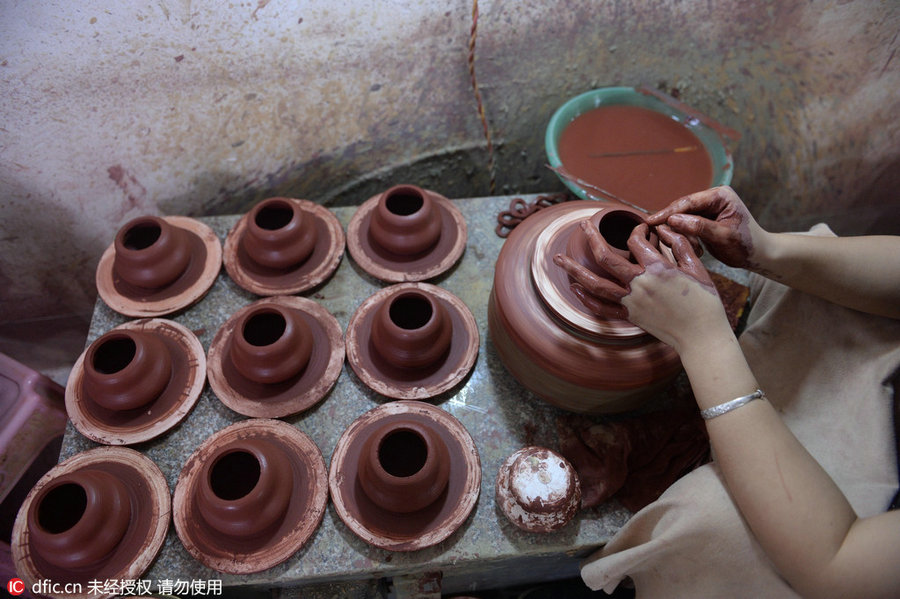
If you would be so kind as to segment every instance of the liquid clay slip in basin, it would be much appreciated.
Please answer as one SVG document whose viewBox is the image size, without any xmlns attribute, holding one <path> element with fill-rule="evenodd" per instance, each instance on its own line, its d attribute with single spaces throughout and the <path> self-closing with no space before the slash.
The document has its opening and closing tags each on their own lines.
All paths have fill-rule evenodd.
<svg viewBox="0 0 900 599">
<path fill-rule="evenodd" d="M 126 445 L 146 441 L 167 432 L 186 417 L 198 400 L 206 380 L 206 359 L 202 346 L 196 336 L 181 324 L 163 319 L 144 319 L 124 323 L 96 339 L 77 360 L 68 379 L 65 394 L 66 410 L 74 426 L 85 436 L 97 442 L 112 445 Z"/>
<path fill-rule="evenodd" d="M 463 254 L 467 239 L 467 227 L 461 212 L 451 201 L 435 192 L 410 185 L 398 185 L 370 198 L 360 206 L 349 223 L 347 235 L 348 251 L 361 269 L 377 279 L 390 283 L 423 281 L 437 277 L 451 268 Z"/>
<path fill-rule="evenodd" d="M 633 410 L 667 386 L 681 370 L 680 360 L 672 348 L 625 320 L 601 318 L 588 310 L 571 290 L 571 282 L 566 272 L 552 262 L 556 253 L 567 254 L 598 274 L 605 272 L 594 262 L 579 222 L 589 218 L 605 239 L 627 256 L 625 241 L 635 225 L 644 219 L 639 211 L 615 205 L 584 200 L 567 202 L 545 209 L 523 221 L 509 236 L 498 257 L 488 309 L 489 334 L 501 360 L 515 378 L 539 397 L 552 404 L 570 411 L 595 414 Z"/>
<path fill-rule="evenodd" d="M 379 406 L 362 415 L 347 428 L 338 441 L 332 457 L 329 473 L 329 487 L 336 511 L 344 524 L 365 542 L 380 548 L 395 551 L 413 551 L 437 544 L 455 532 L 468 517 L 478 500 L 481 478 L 480 460 L 473 440 L 459 421 L 438 407 L 420 401 L 398 401 Z"/>
<path fill-rule="evenodd" d="M 330 391 L 341 373 L 345 354 L 343 338 L 339 323 L 324 307 L 310 299 L 290 296 L 261 299 L 239 310 L 218 330 L 211 344 L 208 357 L 210 386 L 221 402 L 238 413 L 251 417 L 278 418 L 301 412 L 316 404 Z"/>
<path fill-rule="evenodd" d="M 426 283 L 403 283 L 387 287 L 370 296 L 359 306 L 349 322 L 346 335 L 346 351 L 349 363 L 362 382 L 371 389 L 387 397 L 397 399 L 428 399 L 451 389 L 468 375 L 476 361 L 479 343 L 477 324 L 470 310 L 458 297 L 440 287 Z"/>
<path fill-rule="evenodd" d="M 312 289 L 326 281 L 339 266 L 345 248 L 345 237 L 339 221 L 327 208 L 307 200 L 281 197 L 273 197 L 261 201 L 239 220 L 228 234 L 225 243 L 225 268 L 231 278 L 243 289 L 262 296 L 291 295 Z"/>
<path fill-rule="evenodd" d="M 29 590 L 36 582 L 49 581 L 59 584 L 76 583 L 81 585 L 83 593 L 50 595 L 68 599 L 103 599 L 116 595 L 89 593 L 89 582 L 97 580 L 139 580 L 159 553 L 167 532 L 171 513 L 169 489 L 161 470 L 149 459 L 133 449 L 117 447 L 100 447 L 76 455 L 49 470 L 29 492 L 19 511 L 13 528 L 11 549 L 17 572 Z"/>
<path fill-rule="evenodd" d="M 323 519 L 328 495 L 328 481 L 324 461 L 318 448 L 304 433 L 283 421 L 264 419 L 250 419 L 226 427 L 205 440 L 188 459 L 179 476 L 173 499 L 174 521 L 177 534 L 187 551 L 206 566 L 226 574 L 246 574 L 263 571 L 284 561 L 297 553 L 312 536 Z"/>
<path fill-rule="evenodd" d="M 100 296 L 111 309 L 127 316 L 136 317 L 150 317 L 167 315 L 189 306 L 204 296 L 215 281 L 222 264 L 222 246 L 212 229 L 195 219 L 179 216 L 144 216 L 131 220 L 119 230 L 114 241 L 102 255 L 96 271 L 96 285 Z"/>
</svg>

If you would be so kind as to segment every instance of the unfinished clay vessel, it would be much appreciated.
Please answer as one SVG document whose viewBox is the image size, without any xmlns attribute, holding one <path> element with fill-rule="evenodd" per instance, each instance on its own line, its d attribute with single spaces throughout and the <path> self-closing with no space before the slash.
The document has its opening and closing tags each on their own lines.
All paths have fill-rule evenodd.
<svg viewBox="0 0 900 599">
<path fill-rule="evenodd" d="M 581 495 L 579 479 L 572 465 L 558 453 L 544 447 L 530 446 L 521 449 L 512 454 L 500 467 L 495 486 L 495 496 L 498 507 L 514 525 L 529 532 L 547 533 L 560 529 L 573 519 L 580 507 Z"/>
<path fill-rule="evenodd" d="M 324 283 L 338 268 L 346 244 L 343 229 L 336 217 L 325 207 L 306 200 L 274 196 L 258 203 L 233 226 L 225 241 L 225 267 L 230 277 L 241 287 L 253 293 L 264 296 L 289 295 L 308 291 Z"/>
<path fill-rule="evenodd" d="M 184 419 L 198 400 L 206 380 L 206 360 L 202 346 L 194 333 L 178 323 L 163 319 L 144 319 L 124 323 L 93 341 L 75 363 L 66 386 L 66 410 L 75 427 L 88 438 L 104 444 L 123 445 L 145 441 L 165 433 Z"/>
<path fill-rule="evenodd" d="M 433 427 L 421 422 L 397 420 L 386 424 L 372 433 L 362 449 L 358 472 L 358 479 L 365 493 L 371 501 L 383 509 L 397 513 L 415 512 L 432 504 L 445 490 L 449 481 L 450 460 L 446 445 Z"/>
<path fill-rule="evenodd" d="M 603 206 L 594 201 L 573 201 L 550 207 L 529 217 L 511 233 L 498 257 L 488 311 L 488 327 L 493 342 L 504 365 L 524 386 L 543 399 L 566 410 L 595 414 L 633 410 L 667 386 L 681 370 L 681 364 L 674 350 L 625 320 L 601 318 L 585 307 L 571 289 L 572 282 L 565 271 L 553 263 L 553 255 L 566 253 L 592 270 L 603 272 L 594 262 L 579 223 L 590 218 L 602 235 L 628 256 L 624 243 L 631 231 L 644 218 L 638 211 L 624 207 Z"/>
<path fill-rule="evenodd" d="M 238 413 L 252 417 L 279 418 L 306 410 L 324 398 L 336 382 L 342 369 L 345 353 L 343 336 L 339 323 L 326 309 L 313 300 L 292 296 L 266 298 L 245 306 L 230 317 L 217 332 L 211 344 L 208 357 L 210 385 L 218 398 L 227 406 Z"/>
<path fill-rule="evenodd" d="M 362 204 L 350 221 L 347 236 L 348 248 L 355 261 L 364 271 L 378 279 L 389 282 L 423 281 L 444 273 L 458 261 L 464 251 L 467 237 L 466 224 L 459 210 L 446 198 L 434 192 L 411 185 L 397 185 L 371 198 Z"/>
<path fill-rule="evenodd" d="M 458 297 L 439 287 L 425 283 L 403 283 L 384 288 L 366 299 L 351 317 L 346 336 L 346 351 L 349 363 L 362 382 L 374 391 L 393 399 L 423 399 L 433 397 L 451 389 L 469 374 L 477 358 L 479 339 L 477 325 L 469 309 Z"/>
<path fill-rule="evenodd" d="M 179 539 L 190 554 L 207 566 L 223 573 L 244 574 L 259 572 L 281 563 L 296 553 L 312 536 L 323 518 L 328 494 L 327 474 L 321 453 L 309 437 L 286 422 L 264 419 L 250 419 L 229 426 L 209 437 L 188 459 L 179 476 L 173 499 L 174 522 Z"/>
<path fill-rule="evenodd" d="M 398 401 L 379 406 L 362 415 L 345 430 L 335 447 L 329 472 L 329 486 L 336 511 L 343 522 L 361 539 L 374 546 L 395 551 L 413 551 L 439 543 L 455 532 L 468 517 L 477 502 L 481 479 L 480 461 L 473 440 L 460 422 L 438 407 L 418 401 Z"/>
<path fill-rule="evenodd" d="M 17 571 L 29 589 L 34 582 L 79 583 L 85 588 L 82 594 L 65 596 L 86 597 L 111 596 L 87 592 L 87 582 L 99 579 L 139 579 L 161 549 L 168 527 L 170 508 L 169 490 L 162 472 L 152 461 L 136 451 L 124 448 L 102 447 L 78 454 L 50 470 L 35 486 L 22 504 L 13 529 L 12 551 Z"/>
<path fill-rule="evenodd" d="M 97 268 L 96 281 L 99 295 L 115 311 L 133 317 L 162 316 L 184 308 L 199 300 L 210 288 L 219 272 L 222 262 L 222 248 L 218 238 L 210 227 L 194 219 L 177 216 L 162 217 L 142 216 L 127 222 L 117 233 L 113 242 L 104 253 Z"/>
</svg>

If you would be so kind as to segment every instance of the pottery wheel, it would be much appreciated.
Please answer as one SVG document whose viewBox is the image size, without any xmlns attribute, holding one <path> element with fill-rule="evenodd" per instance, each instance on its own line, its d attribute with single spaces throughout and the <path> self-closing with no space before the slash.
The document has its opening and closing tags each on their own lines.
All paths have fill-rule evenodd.
<svg viewBox="0 0 900 599">
<path fill-rule="evenodd" d="M 571 282 L 567 273 L 553 262 L 553 257 L 557 254 L 566 254 L 566 248 L 570 235 L 577 230 L 580 222 L 593 216 L 599 209 L 596 202 L 588 202 L 590 205 L 575 209 L 550 222 L 537 238 L 531 260 L 531 275 L 537 293 L 541 298 L 545 306 L 565 322 L 584 333 L 596 335 L 607 338 L 630 338 L 646 335 L 644 331 L 625 320 L 609 320 L 599 318 L 586 308 L 580 300 L 571 290 Z"/>
<path fill-rule="evenodd" d="M 362 415 L 347 428 L 338 441 L 331 459 L 329 486 L 334 507 L 343 523 L 366 543 L 384 549 L 395 551 L 414 551 L 440 543 L 456 531 L 468 517 L 478 500 L 481 481 L 481 464 L 475 444 L 468 432 L 456 418 L 438 407 L 418 401 L 398 401 L 382 405 Z M 446 490 L 434 503 L 416 512 L 400 514 L 388 511 L 372 503 L 358 483 L 357 474 L 362 447 L 371 434 L 386 423 L 411 419 L 432 425 L 446 445 L 451 459 L 450 478 Z"/>
<path fill-rule="evenodd" d="M 174 521 L 177 534 L 187 551 L 201 563 L 220 572 L 239 575 L 259 572 L 283 562 L 298 552 L 312 536 L 323 519 L 328 496 L 327 472 L 321 452 L 312 440 L 297 428 L 278 420 L 250 419 L 231 425 L 207 438 L 188 459 L 179 476 L 173 499 Z M 245 439 L 269 439 L 281 446 L 290 460 L 294 475 L 290 503 L 285 516 L 275 530 L 265 536 L 248 539 L 230 538 L 214 532 L 198 513 L 194 498 L 204 462 L 222 446 Z"/>
<path fill-rule="evenodd" d="M 359 306 L 349 322 L 346 334 L 346 352 L 349 363 L 362 382 L 371 389 L 389 398 L 415 400 L 428 399 L 451 389 L 468 375 L 476 361 L 479 347 L 479 336 L 477 324 L 471 312 L 463 301 L 445 289 L 426 283 L 401 283 L 384 288 L 369 297 Z M 371 344 L 372 322 L 380 306 L 395 296 L 409 290 L 415 290 L 431 296 L 441 303 L 447 311 L 452 323 L 452 340 L 447 356 L 435 367 L 416 369 L 401 369 L 393 366 L 381 358 Z"/>
<path fill-rule="evenodd" d="M 140 580 L 161 549 L 168 529 L 171 511 L 170 492 L 164 476 L 158 467 L 151 460 L 135 450 L 118 447 L 100 447 L 77 454 L 54 467 L 41 478 L 27 495 L 17 515 L 13 529 L 11 551 L 17 572 L 29 590 L 35 582 L 50 580 L 57 583 L 80 582 L 85 593 L 58 595 L 59 599 L 105 599 L 116 594 L 92 594 L 87 592 L 89 580 Z M 60 477 L 83 469 L 100 470 L 114 475 L 125 483 L 133 510 L 137 510 L 138 515 L 133 515 L 128 530 L 116 549 L 95 569 L 73 573 L 63 572 L 43 560 L 32 550 L 27 522 L 27 515 L 37 495 L 47 486 Z"/>
<path fill-rule="evenodd" d="M 154 290 L 141 289 L 125 283 L 114 273 L 115 243 L 109 245 L 102 255 L 96 271 L 96 284 L 99 295 L 108 306 L 115 311 L 130 317 L 151 317 L 167 315 L 189 306 L 203 297 L 212 286 L 222 266 L 222 246 L 217 236 L 209 226 L 192 218 L 180 216 L 163 217 L 165 221 L 188 232 L 191 251 L 191 260 L 185 272 L 173 283 L 165 288 Z"/>
<path fill-rule="evenodd" d="M 168 385 L 158 399 L 143 407 L 122 411 L 108 410 L 95 402 L 83 391 L 84 362 L 87 350 L 75 362 L 66 386 L 65 395 L 66 411 L 76 429 L 85 436 L 97 442 L 109 445 L 128 445 L 150 440 L 168 431 L 182 421 L 192 409 L 199 398 L 206 380 L 206 357 L 197 336 L 181 324 L 166 319 L 144 319 L 125 323 L 112 330 L 126 329 L 150 332 L 161 338 L 172 356 L 173 373 Z"/>
<path fill-rule="evenodd" d="M 340 375 L 344 362 L 345 352 L 341 328 L 335 317 L 315 301 L 300 297 L 289 296 L 263 299 L 241 308 L 218 330 L 211 344 L 208 356 L 208 375 L 211 388 L 222 403 L 239 414 L 260 418 L 280 418 L 304 411 L 319 402 L 331 389 Z M 266 304 L 277 304 L 294 310 L 309 324 L 313 337 L 313 351 L 308 364 L 300 373 L 281 383 L 265 384 L 254 382 L 243 376 L 234 366 L 229 353 L 232 334 L 237 334 L 235 328 L 242 316 L 252 310 Z"/>
<path fill-rule="evenodd" d="M 423 281 L 437 277 L 451 268 L 461 257 L 464 252 L 467 240 L 467 226 L 460 210 L 447 198 L 430 190 L 423 190 L 430 198 L 441 215 L 441 233 L 438 243 L 424 255 L 407 258 L 390 254 L 373 244 L 368 233 L 371 220 L 381 195 L 374 196 L 365 201 L 354 214 L 348 226 L 347 235 L 347 248 L 356 263 L 368 274 L 380 280 L 391 283 Z"/>
<path fill-rule="evenodd" d="M 247 228 L 248 214 L 243 215 L 229 232 L 224 245 L 224 264 L 229 275 L 241 288 L 261 296 L 292 295 L 310 290 L 327 280 L 339 266 L 345 248 L 345 238 L 342 226 L 335 215 L 325 207 L 308 200 L 289 198 L 281 198 L 291 203 L 306 217 L 313 220 L 317 235 L 317 241 L 312 253 L 308 258 L 294 268 L 283 270 L 266 267 L 255 262 L 242 247 L 241 242 Z"/>
</svg>

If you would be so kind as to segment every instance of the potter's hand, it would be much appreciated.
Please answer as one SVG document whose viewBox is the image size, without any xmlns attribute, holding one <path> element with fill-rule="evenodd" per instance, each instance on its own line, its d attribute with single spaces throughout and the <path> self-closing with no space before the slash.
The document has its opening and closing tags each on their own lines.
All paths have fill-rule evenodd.
<svg viewBox="0 0 900 599">
<path fill-rule="evenodd" d="M 768 233 L 760 227 L 733 189 L 725 185 L 685 196 L 647 218 L 647 222 L 653 226 L 665 223 L 677 232 L 687 236 L 701 239 L 715 258 L 730 266 L 756 270 L 757 263 L 756 256 L 762 244 L 767 242 Z"/>
<path fill-rule="evenodd" d="M 564 254 L 556 254 L 553 259 L 555 264 L 563 268 L 574 281 L 570 286 L 573 292 L 591 312 L 605 319 L 627 319 L 627 312 L 621 304 L 621 299 L 629 292 L 628 283 L 641 272 L 641 268 L 614 252 L 588 219 L 579 224 L 586 237 L 593 256 L 598 265 L 612 276 L 613 280 L 599 276 Z"/>
</svg>

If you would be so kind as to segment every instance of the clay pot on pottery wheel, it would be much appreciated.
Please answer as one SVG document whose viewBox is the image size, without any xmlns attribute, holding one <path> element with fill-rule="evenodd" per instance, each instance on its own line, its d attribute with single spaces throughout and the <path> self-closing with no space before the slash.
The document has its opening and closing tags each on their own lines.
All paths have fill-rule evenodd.
<svg viewBox="0 0 900 599">
<path fill-rule="evenodd" d="M 222 249 L 219 240 L 209 227 L 191 218 L 175 216 L 166 217 L 144 216 L 131 220 L 119 230 L 114 241 L 102 255 L 96 274 L 96 284 L 101 298 L 114 310 L 128 316 L 162 316 L 189 306 L 201 298 L 208 291 L 219 272 L 222 262 Z"/>
<path fill-rule="evenodd" d="M 151 439 L 169 430 L 185 418 L 198 400 L 206 379 L 206 361 L 201 344 L 193 333 L 178 323 L 161 319 L 146 319 L 126 323 L 97 338 L 76 361 L 66 387 L 66 410 L 75 427 L 87 437 L 101 443 L 114 445 L 133 444 Z"/>
<path fill-rule="evenodd" d="M 340 437 L 331 460 L 329 483 L 332 499 L 339 517 L 361 539 L 374 546 L 395 551 L 413 551 L 439 543 L 458 529 L 467 518 L 477 502 L 481 479 L 480 461 L 472 438 L 458 420 L 439 408 L 419 401 L 399 401 L 382 405 L 360 416 Z"/>
<path fill-rule="evenodd" d="M 307 200 L 279 197 L 272 197 L 260 202 L 238 221 L 229 233 L 225 243 L 225 267 L 231 278 L 241 287 L 253 293 L 266 296 L 295 294 L 310 290 L 326 281 L 339 266 L 345 246 L 345 237 L 339 221 L 328 209 Z"/>
<path fill-rule="evenodd" d="M 211 344 L 208 357 L 210 386 L 224 404 L 238 413 L 252 417 L 279 418 L 300 412 L 316 404 L 330 391 L 340 374 L 345 356 L 343 336 L 338 322 L 326 309 L 313 300 L 297 297 L 275 297 L 259 300 L 239 310 L 218 330 Z"/>
<path fill-rule="evenodd" d="M 498 506 L 507 518 L 518 527 L 529 532 L 547 533 L 560 529 L 574 517 L 580 507 L 581 497 L 580 483 L 575 470 L 567 460 L 557 453 L 542 447 L 531 446 L 518 450 L 509 457 L 499 469 L 495 487 L 495 497 Z"/>
<path fill-rule="evenodd" d="M 640 212 L 624 207 L 603 206 L 594 201 L 573 201 L 547 208 L 523 221 L 509 236 L 498 257 L 488 311 L 489 333 L 499 356 L 510 373 L 532 392 L 549 403 L 570 411 L 595 414 L 633 410 L 667 386 L 681 370 L 680 360 L 674 350 L 627 321 L 603 319 L 588 310 L 571 290 L 568 274 L 552 262 L 556 253 L 566 253 L 597 273 L 604 272 L 594 262 L 579 223 L 590 218 L 606 240 L 627 254 L 623 241 L 643 218 Z"/>
<path fill-rule="evenodd" d="M 425 283 L 403 283 L 384 288 L 366 299 L 351 317 L 346 336 L 346 350 L 349 363 L 362 382 L 375 391 L 393 399 L 426 399 L 447 391 L 462 381 L 470 372 L 477 358 L 479 339 L 477 324 L 469 309 L 458 297 L 439 287 Z"/>
<path fill-rule="evenodd" d="M 48 580 L 57 583 L 81 583 L 84 590 L 83 595 L 60 595 L 67 597 L 100 597 L 86 592 L 89 580 L 139 579 L 159 552 L 168 528 L 170 509 L 169 489 L 162 473 L 154 463 L 136 451 L 124 448 L 103 447 L 78 454 L 50 470 L 34 487 L 21 507 L 14 527 L 12 552 L 18 572 L 30 589 L 34 582 Z"/>
<path fill-rule="evenodd" d="M 174 521 L 177 533 L 188 552 L 205 565 L 223 573 L 244 574 L 262 571 L 280 563 L 292 556 L 308 541 L 322 520 L 328 493 L 327 476 L 322 455 L 313 442 L 299 430 L 281 420 L 251 419 L 229 426 L 208 438 L 188 459 L 179 477 L 174 496 Z"/>
<path fill-rule="evenodd" d="M 397 185 L 363 203 L 354 215 L 348 227 L 347 239 L 348 249 L 352 257 L 363 270 L 375 278 L 389 282 L 422 281 L 433 278 L 445 272 L 457 262 L 464 251 L 467 238 L 467 227 L 459 210 L 446 198 L 434 192 L 411 185 Z"/>
</svg>

